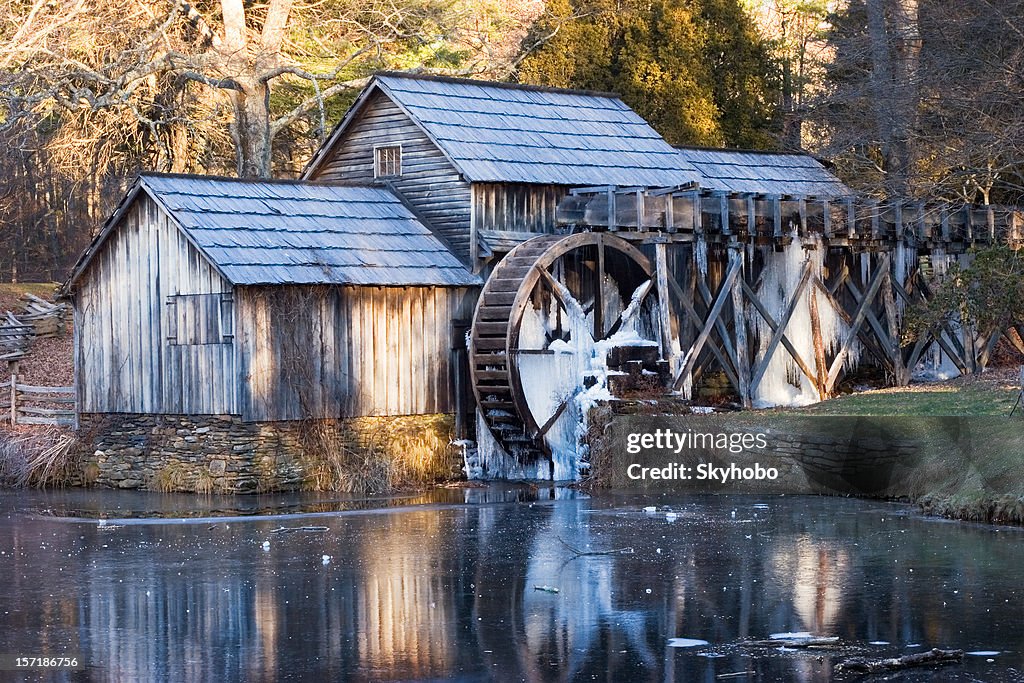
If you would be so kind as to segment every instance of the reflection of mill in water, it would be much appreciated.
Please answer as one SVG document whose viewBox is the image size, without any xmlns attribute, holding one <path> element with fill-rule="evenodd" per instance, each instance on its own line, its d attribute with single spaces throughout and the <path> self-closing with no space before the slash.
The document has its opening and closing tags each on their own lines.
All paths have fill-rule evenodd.
<svg viewBox="0 0 1024 683">
<path fill-rule="evenodd" d="M 836 544 L 813 540 L 807 535 L 800 535 L 793 544 L 780 548 L 773 556 L 773 568 L 776 580 L 785 583 L 792 582 L 792 603 L 799 621 L 792 630 L 807 631 L 817 635 L 831 635 L 843 608 L 844 588 L 848 582 L 851 566 L 848 552 Z"/>
<path fill-rule="evenodd" d="M 649 638 L 651 631 L 662 631 L 661 624 L 651 624 L 652 612 L 639 603 L 632 610 L 623 600 L 636 589 L 623 570 L 622 555 L 577 555 L 572 549 L 583 551 L 610 550 L 607 544 L 621 542 L 592 535 L 587 511 L 577 506 L 564 505 L 552 507 L 543 528 L 523 537 L 524 544 L 518 552 L 516 562 L 524 575 L 510 576 L 506 595 L 484 595 L 477 598 L 474 616 L 481 619 L 478 630 L 481 652 L 509 650 L 509 640 L 514 642 L 515 661 L 495 662 L 510 679 L 532 681 L 584 679 L 592 672 L 616 681 L 616 668 L 637 665 L 654 670 L 661 657 Z M 536 587 L 555 587 L 560 591 L 556 595 Z"/>
</svg>

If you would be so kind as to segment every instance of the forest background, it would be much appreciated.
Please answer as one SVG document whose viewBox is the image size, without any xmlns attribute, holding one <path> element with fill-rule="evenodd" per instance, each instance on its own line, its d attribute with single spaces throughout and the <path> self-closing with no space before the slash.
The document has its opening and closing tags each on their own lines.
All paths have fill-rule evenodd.
<svg viewBox="0 0 1024 683">
<path fill-rule="evenodd" d="M 60 281 L 140 170 L 266 177 L 295 177 L 375 70 L 402 70 L 617 92 L 673 144 L 807 151 L 824 160 L 849 185 L 865 193 L 987 203 L 1018 203 L 1024 184 L 1024 0 L 478 0 L 180 0 L 0 0 L 0 281 Z"/>
</svg>

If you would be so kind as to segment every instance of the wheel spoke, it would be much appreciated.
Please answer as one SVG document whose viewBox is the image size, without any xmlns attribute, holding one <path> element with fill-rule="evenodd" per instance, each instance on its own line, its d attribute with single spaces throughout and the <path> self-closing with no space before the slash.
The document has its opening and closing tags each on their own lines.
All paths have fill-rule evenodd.
<svg viewBox="0 0 1024 683">
<path fill-rule="evenodd" d="M 648 295 L 654 290 L 654 279 L 649 279 L 641 285 L 639 292 L 639 296 L 634 295 L 624 308 L 611 328 L 607 331 L 607 335 L 601 338 L 607 338 L 613 336 L 624 325 L 628 318 L 638 315 L 641 308 Z"/>
</svg>

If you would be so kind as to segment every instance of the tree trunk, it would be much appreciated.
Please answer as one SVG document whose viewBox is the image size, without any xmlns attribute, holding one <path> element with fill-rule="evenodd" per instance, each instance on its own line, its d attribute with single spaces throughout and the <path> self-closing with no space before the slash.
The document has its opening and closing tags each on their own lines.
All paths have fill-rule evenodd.
<svg viewBox="0 0 1024 683">
<path fill-rule="evenodd" d="M 918 27 L 918 0 L 891 0 L 888 8 L 885 0 L 867 0 L 866 6 L 872 67 L 870 81 L 875 110 L 875 122 L 886 174 L 884 189 L 888 196 L 907 196 L 913 193 L 915 132 L 919 102 L 919 74 L 921 39 Z"/>
<path fill-rule="evenodd" d="M 270 177 L 271 165 L 271 142 L 269 100 L 269 87 L 265 84 L 255 82 L 243 83 L 241 91 L 232 91 L 231 95 L 234 112 L 234 120 L 232 126 L 232 134 L 236 147 L 237 170 L 239 177 L 260 178 Z"/>
</svg>

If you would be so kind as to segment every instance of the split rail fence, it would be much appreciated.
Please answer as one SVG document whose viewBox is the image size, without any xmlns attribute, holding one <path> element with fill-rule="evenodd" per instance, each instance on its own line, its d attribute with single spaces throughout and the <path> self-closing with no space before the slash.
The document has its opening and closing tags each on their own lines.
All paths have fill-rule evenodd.
<svg viewBox="0 0 1024 683">
<path fill-rule="evenodd" d="M 21 424 L 72 426 L 76 425 L 75 394 L 75 387 L 65 387 L 35 386 L 19 383 L 17 374 L 12 374 L 9 380 L 0 383 L 0 421 L 14 425 Z"/>
</svg>

